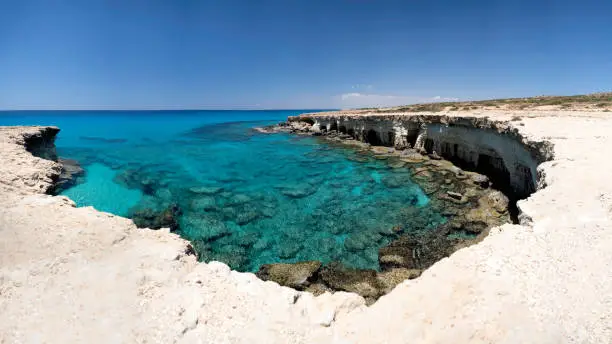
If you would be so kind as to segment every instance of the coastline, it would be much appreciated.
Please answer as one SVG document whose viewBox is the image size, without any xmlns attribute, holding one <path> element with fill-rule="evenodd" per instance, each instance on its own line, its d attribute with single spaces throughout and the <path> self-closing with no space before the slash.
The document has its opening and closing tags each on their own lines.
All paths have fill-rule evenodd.
<svg viewBox="0 0 612 344">
<path fill-rule="evenodd" d="M 353 294 L 339 293 L 317 297 L 256 279 L 252 274 L 231 272 L 223 263 L 196 263 L 186 241 L 164 231 L 139 230 L 128 220 L 86 208 L 77 208 L 66 198 L 41 194 L 58 167 L 53 163 L 34 157 L 27 152 L 20 137 L 39 129 L 25 129 L 11 138 L 0 131 L 4 164 L 0 191 L 5 195 L 0 214 L 0 232 L 4 245 L 1 263 L 4 314 L 14 315 L 0 326 L 5 341 L 17 341 L 35 330 L 43 338 L 60 342 L 93 337 L 94 341 L 107 342 L 106 333 L 116 332 L 120 341 L 162 340 L 191 342 L 197 339 L 215 338 L 215 342 L 267 341 L 272 342 L 402 342 L 409 338 L 417 342 L 604 342 L 612 337 L 612 290 L 609 263 L 612 259 L 612 236 L 609 232 L 612 191 L 606 180 L 612 167 L 600 158 L 600 150 L 612 142 L 612 122 L 602 113 L 557 112 L 551 113 L 447 113 L 451 117 L 472 117 L 517 122 L 516 130 L 529 141 L 550 141 L 554 146 L 555 159 L 539 164 L 537 184 L 546 186 L 518 204 L 525 217 L 521 225 L 506 225 L 496 228 L 480 243 L 461 250 L 433 265 L 418 279 L 406 281 L 370 307 L 365 307 L 362 299 Z M 71 328 L 57 337 L 52 325 L 65 324 L 74 314 L 83 320 L 69 324 Z M 109 319 L 104 324 L 93 321 L 97 316 Z M 27 309 L 38 311 L 39 316 L 29 316 Z M 240 326 L 245 326 L 242 333 L 231 332 Z M 397 116 L 432 115 L 418 114 L 397 114 Z"/>
</svg>

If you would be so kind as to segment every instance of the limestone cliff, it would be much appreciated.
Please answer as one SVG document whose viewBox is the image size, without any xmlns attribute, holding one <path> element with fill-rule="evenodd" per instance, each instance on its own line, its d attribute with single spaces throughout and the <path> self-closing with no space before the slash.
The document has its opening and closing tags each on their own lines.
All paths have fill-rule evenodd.
<svg viewBox="0 0 612 344">
<path fill-rule="evenodd" d="M 289 122 L 312 121 L 311 131 L 337 131 L 348 135 L 358 140 L 372 144 L 400 148 L 412 147 L 430 153 L 435 153 L 468 170 L 474 170 L 489 176 L 499 189 L 514 195 L 519 199 L 524 198 L 536 190 L 537 182 L 537 167 L 540 163 L 553 159 L 552 145 L 546 141 L 534 141 L 526 138 L 508 121 L 493 120 L 486 117 L 431 115 L 414 114 L 409 116 L 398 114 L 382 114 L 340 115 L 332 113 L 318 114 L 314 113 L 290 118 Z"/>
</svg>

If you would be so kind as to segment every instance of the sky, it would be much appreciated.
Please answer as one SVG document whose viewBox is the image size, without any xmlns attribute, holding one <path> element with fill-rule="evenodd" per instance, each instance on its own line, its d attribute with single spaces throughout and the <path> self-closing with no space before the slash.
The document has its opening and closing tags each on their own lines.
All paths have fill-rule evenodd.
<svg viewBox="0 0 612 344">
<path fill-rule="evenodd" d="M 462 100 L 541 95 L 568 95 L 612 90 L 612 1 L 604 0 L 503 0 L 351 0 L 221 0 L 217 1 L 173 0 L 0 0 L 0 109 L 303 109 L 384 106 L 447 100 Z"/>
</svg>

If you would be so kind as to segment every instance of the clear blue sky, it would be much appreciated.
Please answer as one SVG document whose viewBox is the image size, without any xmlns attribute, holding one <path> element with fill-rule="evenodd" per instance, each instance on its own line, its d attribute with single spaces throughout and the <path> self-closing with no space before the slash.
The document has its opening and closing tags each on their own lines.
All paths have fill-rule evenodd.
<svg viewBox="0 0 612 344">
<path fill-rule="evenodd" d="M 330 108 L 409 103 L 442 99 L 477 99 L 495 97 L 588 93 L 612 89 L 612 1 L 529 0 L 452 0 L 354 1 L 316 0 L 183 1 L 177 0 L 88 0 L 76 1 L 36 0 L 0 0 L 0 109 L 155 108 Z"/>
</svg>

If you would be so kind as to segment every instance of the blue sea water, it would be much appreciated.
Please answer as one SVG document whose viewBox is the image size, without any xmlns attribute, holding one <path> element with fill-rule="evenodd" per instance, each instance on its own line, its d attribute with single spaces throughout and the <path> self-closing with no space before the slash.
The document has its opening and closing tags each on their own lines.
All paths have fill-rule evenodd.
<svg viewBox="0 0 612 344">
<path fill-rule="evenodd" d="M 281 134 L 260 134 L 253 127 L 277 122 L 305 111 L 110 111 L 38 112 L 0 112 L 0 125 L 56 125 L 62 129 L 55 143 L 60 157 L 78 160 L 86 171 L 85 181 L 62 192 L 81 206 L 92 206 L 99 210 L 130 217 L 142 210 L 160 212 L 175 204 L 183 211 L 179 217 L 180 234 L 193 242 L 202 260 L 220 260 L 239 270 L 256 271 L 262 263 L 293 262 L 306 260 L 339 261 L 350 267 L 378 269 L 378 249 L 396 237 L 394 229 L 421 230 L 442 223 L 445 219 L 432 209 L 425 194 L 410 178 L 410 171 L 347 148 L 332 146 L 316 138 Z"/>
</svg>

